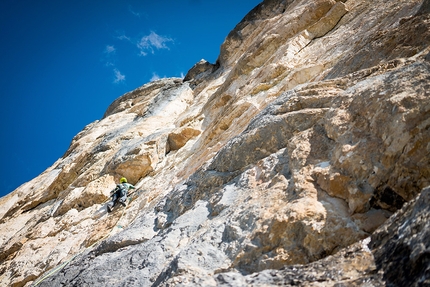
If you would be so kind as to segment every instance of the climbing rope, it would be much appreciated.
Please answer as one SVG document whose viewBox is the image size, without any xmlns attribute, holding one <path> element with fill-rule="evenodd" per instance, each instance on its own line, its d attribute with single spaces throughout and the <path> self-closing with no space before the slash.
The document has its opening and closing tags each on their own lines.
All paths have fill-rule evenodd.
<svg viewBox="0 0 430 287">
<path fill-rule="evenodd" d="M 63 263 L 52 270 L 47 274 L 35 282 L 33 286 L 35 287 L 41 283 L 43 281 L 62 269 L 75 258 L 86 250 L 92 248 L 97 244 L 106 239 L 110 236 L 115 227 L 123 228 L 123 226 L 117 224 L 121 221 L 121 220 L 126 211 L 126 207 L 124 207 L 120 217 L 117 222 L 113 226 L 108 234 L 100 239 L 89 246 L 84 248 L 80 251 L 64 262 Z M 137 195 L 139 196 L 142 192 L 142 191 Z M 130 201 L 131 203 L 131 197 L 129 197 Z"/>
</svg>

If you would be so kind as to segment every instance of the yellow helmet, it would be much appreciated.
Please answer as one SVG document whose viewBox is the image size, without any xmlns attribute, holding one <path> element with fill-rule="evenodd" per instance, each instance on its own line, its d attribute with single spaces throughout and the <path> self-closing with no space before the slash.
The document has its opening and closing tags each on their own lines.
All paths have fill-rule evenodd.
<svg viewBox="0 0 430 287">
<path fill-rule="evenodd" d="M 120 180 L 120 183 L 127 183 L 127 179 L 124 177 L 123 176 Z"/>
</svg>

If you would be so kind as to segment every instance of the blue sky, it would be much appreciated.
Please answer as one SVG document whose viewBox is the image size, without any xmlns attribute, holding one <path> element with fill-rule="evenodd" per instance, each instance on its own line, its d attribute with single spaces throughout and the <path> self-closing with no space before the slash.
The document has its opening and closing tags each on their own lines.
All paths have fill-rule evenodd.
<svg viewBox="0 0 430 287">
<path fill-rule="evenodd" d="M 110 103 L 123 94 L 157 78 L 184 76 L 191 67 L 202 58 L 214 63 L 219 55 L 220 46 L 228 34 L 252 8 L 259 4 L 261 0 L 169 0 L 149 1 L 77 0 L 73 1 L 55 0 L 0 0 L 0 90 L 2 102 L 0 164 L 2 181 L 0 195 L 3 196 L 41 173 L 65 153 L 73 137 L 88 124 L 101 118 Z"/>
</svg>

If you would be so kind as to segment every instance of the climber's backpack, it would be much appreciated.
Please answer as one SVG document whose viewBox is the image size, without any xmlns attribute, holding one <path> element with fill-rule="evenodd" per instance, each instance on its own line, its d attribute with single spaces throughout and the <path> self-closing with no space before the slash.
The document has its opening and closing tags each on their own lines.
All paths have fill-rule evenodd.
<svg viewBox="0 0 430 287">
<path fill-rule="evenodd" d="M 127 190 L 128 190 L 126 185 L 123 183 L 119 184 L 118 184 L 116 188 L 116 192 L 120 198 L 126 195 L 127 194 Z"/>
<path fill-rule="evenodd" d="M 126 195 L 127 193 L 127 186 L 125 184 L 121 183 L 122 184 L 117 184 L 117 185 L 113 191 L 111 196 L 112 196 L 116 194 L 118 198 L 120 198 Z"/>
</svg>

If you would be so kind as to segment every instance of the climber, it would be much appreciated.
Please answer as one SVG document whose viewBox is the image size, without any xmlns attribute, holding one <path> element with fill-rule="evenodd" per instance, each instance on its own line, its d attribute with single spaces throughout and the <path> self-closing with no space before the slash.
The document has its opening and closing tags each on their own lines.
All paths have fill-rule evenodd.
<svg viewBox="0 0 430 287">
<path fill-rule="evenodd" d="M 117 185 L 114 190 L 111 191 L 112 195 L 111 194 L 112 200 L 108 203 L 107 207 L 107 211 L 110 212 L 112 211 L 114 206 L 119 202 L 121 204 L 125 207 L 126 205 L 127 197 L 127 193 L 129 189 L 135 189 L 135 187 L 131 184 L 127 183 L 127 179 L 123 176 L 120 180 L 120 184 Z"/>
</svg>

